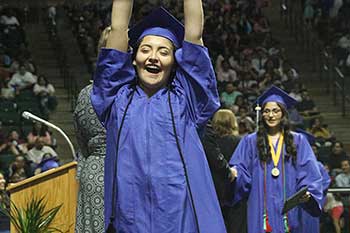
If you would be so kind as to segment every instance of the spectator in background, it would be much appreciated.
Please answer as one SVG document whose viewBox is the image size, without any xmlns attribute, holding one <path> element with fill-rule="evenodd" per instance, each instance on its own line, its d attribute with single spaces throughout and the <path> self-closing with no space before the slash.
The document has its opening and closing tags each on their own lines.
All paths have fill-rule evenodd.
<svg viewBox="0 0 350 233">
<path fill-rule="evenodd" d="M 1 88 L 0 98 L 6 100 L 11 100 L 15 98 L 15 88 L 11 87 L 9 84 L 9 79 L 0 79 L 0 90 Z"/>
<path fill-rule="evenodd" d="M 238 95 L 236 98 L 234 104 L 229 108 L 231 109 L 233 113 L 238 115 L 239 108 L 245 106 L 249 105 L 248 104 L 246 100 L 243 95 Z"/>
<path fill-rule="evenodd" d="M 336 53 L 338 60 L 339 65 L 343 65 L 347 59 L 348 55 L 349 57 L 350 49 L 350 32 L 348 32 L 342 36 L 338 41 L 337 44 Z"/>
<path fill-rule="evenodd" d="M 242 123 L 242 121 L 245 125 L 245 126 L 249 132 L 252 132 L 255 127 L 255 123 L 252 118 L 248 115 L 249 113 L 247 106 L 241 106 L 239 109 L 237 119 L 238 123 Z"/>
<path fill-rule="evenodd" d="M 16 156 L 23 154 L 27 152 L 27 147 L 24 141 L 20 139 L 19 135 L 17 131 L 13 129 L 9 133 L 6 142 L 6 149 L 5 147 L 3 151 L 5 151 L 9 153 L 11 153 Z"/>
<path fill-rule="evenodd" d="M 24 180 L 29 177 L 30 177 L 31 174 L 30 169 L 27 165 L 26 162 L 25 157 L 21 155 L 17 156 L 14 162 L 11 165 L 9 171 L 10 169 L 9 176 L 9 183 L 16 183 L 20 181 Z"/>
<path fill-rule="evenodd" d="M 3 124 L 1 120 L 0 123 L 0 153 L 6 149 L 7 147 L 6 136 L 3 130 L 2 125 Z"/>
<path fill-rule="evenodd" d="M 57 105 L 57 100 L 55 96 L 54 97 L 55 91 L 55 90 L 52 84 L 50 84 L 46 77 L 43 75 L 39 75 L 38 79 L 33 88 L 33 90 L 34 94 L 38 97 L 40 105 L 41 111 L 43 114 L 47 115 L 52 111 L 54 111 Z"/>
<path fill-rule="evenodd" d="M 320 114 L 314 102 L 311 98 L 308 92 L 309 91 L 303 90 L 302 93 L 302 101 L 297 104 L 297 108 L 301 115 L 305 117 L 312 116 Z"/>
<path fill-rule="evenodd" d="M 350 163 L 349 159 L 346 159 L 341 161 L 341 168 L 342 172 L 335 177 L 335 183 L 336 187 L 350 187 Z"/>
<path fill-rule="evenodd" d="M 18 72 L 17 72 L 12 76 L 10 81 L 9 84 L 11 87 L 15 88 L 16 92 L 16 94 L 19 94 L 21 90 L 26 89 L 32 88 L 34 84 L 35 84 L 37 80 L 35 76 L 31 73 L 27 71 L 24 65 L 21 65 Z"/>
<path fill-rule="evenodd" d="M 350 158 L 346 159 L 341 161 L 341 168 L 342 172 L 335 177 L 335 185 L 336 187 L 345 188 L 350 188 Z M 349 214 L 350 198 L 350 194 L 342 193 L 340 195 L 344 208 L 344 232 L 348 232 L 349 226 Z"/>
<path fill-rule="evenodd" d="M 27 141 L 29 145 L 34 145 L 37 139 L 39 138 L 43 141 L 46 146 L 51 146 L 49 147 L 55 148 L 55 141 L 52 137 L 51 132 L 49 131 L 47 126 L 39 122 L 34 122 L 33 125 L 32 130 L 28 133 L 27 137 Z"/>
<path fill-rule="evenodd" d="M 264 73 L 264 67 L 266 62 L 268 58 L 268 53 L 266 49 L 262 47 L 257 47 L 256 50 L 256 52 L 254 57 L 251 61 L 253 67 L 258 74 L 260 74 Z"/>
<path fill-rule="evenodd" d="M 217 75 L 218 86 L 226 86 L 224 85 L 228 82 L 233 82 L 237 80 L 237 75 L 235 71 L 230 66 L 228 61 L 221 55 L 220 55 L 217 57 L 215 70 Z"/>
<path fill-rule="evenodd" d="M 237 88 L 233 82 L 229 82 L 225 84 L 225 88 L 224 92 L 221 93 L 220 99 L 221 101 L 222 107 L 227 108 L 231 108 L 234 104 L 236 100 L 237 96 L 242 95 L 242 93 L 237 90 Z"/>
<path fill-rule="evenodd" d="M 44 140 L 40 137 L 36 139 L 35 146 L 27 152 L 27 160 L 33 163 L 33 166 L 31 167 L 36 167 L 42 160 L 44 155 L 46 154 L 50 154 L 52 158 L 53 157 L 57 157 L 57 153 L 49 146 L 46 146 Z"/>
<path fill-rule="evenodd" d="M 342 215 L 344 211 L 343 203 L 341 201 L 340 197 L 331 193 L 328 193 L 327 195 L 326 204 L 324 207 L 324 211 L 328 213 L 328 214 L 332 219 L 333 224 L 335 232 L 336 233 L 341 233 L 341 227 L 340 220 Z"/>
<path fill-rule="evenodd" d="M 316 141 L 322 145 L 327 146 L 331 146 L 335 138 L 326 125 L 323 125 L 320 117 L 315 117 L 317 118 L 313 118 L 310 122 L 310 125 L 308 129 L 308 133 L 309 131 L 316 139 Z"/>
<path fill-rule="evenodd" d="M 329 155 L 328 162 L 330 166 L 332 176 L 334 176 L 342 171 L 341 168 L 341 162 L 345 160 L 349 160 L 350 159 L 344 149 L 343 143 L 339 141 L 335 141 L 333 145 L 331 154 Z"/>
<path fill-rule="evenodd" d="M 1 15 L 0 22 L 2 24 L 8 27 L 15 27 L 20 26 L 20 24 L 13 11 L 9 9 L 8 10 L 7 9 L 3 15 Z"/>
<path fill-rule="evenodd" d="M 4 176 L 3 173 L 0 172 L 0 204 L 2 207 L 3 208 L 10 208 L 10 200 L 8 195 L 6 192 L 6 181 Z M 10 233 L 10 219 L 0 211 L 0 233 Z"/>
</svg>

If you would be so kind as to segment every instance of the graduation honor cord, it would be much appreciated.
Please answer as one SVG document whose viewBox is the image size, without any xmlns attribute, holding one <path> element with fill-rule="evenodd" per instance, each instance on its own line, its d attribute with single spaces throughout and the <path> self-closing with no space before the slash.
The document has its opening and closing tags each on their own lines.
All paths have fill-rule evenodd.
<svg viewBox="0 0 350 233">
<path fill-rule="evenodd" d="M 268 233 L 272 233 L 272 228 L 270 224 L 269 223 L 269 219 L 267 209 L 267 194 L 266 196 L 267 190 L 267 163 L 265 160 L 264 165 L 264 204 L 263 223 L 263 227 L 265 232 Z M 286 180 L 285 165 L 283 149 L 283 145 L 282 145 L 280 151 L 280 156 L 282 153 L 282 170 L 283 198 L 284 202 L 286 199 Z M 283 221 L 285 233 L 291 233 L 290 228 L 288 222 L 288 216 L 286 212 L 283 217 Z M 278 144 L 282 143 L 283 144 L 283 135 L 282 133 L 280 140 Z M 270 144 L 271 152 L 272 154 L 273 146 L 272 148 Z M 277 166 L 274 162 L 275 167 Z M 269 142 L 271 142 L 270 139 Z"/>
<path fill-rule="evenodd" d="M 274 167 L 271 171 L 271 173 L 275 178 L 279 176 L 280 174 L 280 172 L 278 168 L 278 162 L 279 162 L 282 151 L 283 144 L 284 140 L 284 136 L 282 132 L 278 140 L 277 149 L 277 151 L 275 151 L 274 146 L 272 142 L 272 137 L 270 136 L 268 136 L 268 139 L 273 162 L 274 166 Z"/>
</svg>

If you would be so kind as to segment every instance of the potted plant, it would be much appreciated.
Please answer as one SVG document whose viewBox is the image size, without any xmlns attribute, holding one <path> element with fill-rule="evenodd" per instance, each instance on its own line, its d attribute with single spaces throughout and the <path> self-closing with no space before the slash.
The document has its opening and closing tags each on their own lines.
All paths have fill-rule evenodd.
<svg viewBox="0 0 350 233">
<path fill-rule="evenodd" d="M 52 222 L 60 209 L 62 204 L 55 207 L 47 210 L 47 202 L 45 201 L 45 197 L 38 197 L 34 196 L 29 200 L 27 201 L 26 205 L 22 208 L 17 207 L 13 202 L 10 202 L 10 209 L 4 204 L 0 204 L 0 211 L 4 214 L 9 217 L 11 222 L 16 229 L 20 233 L 40 233 L 63 232 L 57 228 L 52 226 Z"/>
</svg>

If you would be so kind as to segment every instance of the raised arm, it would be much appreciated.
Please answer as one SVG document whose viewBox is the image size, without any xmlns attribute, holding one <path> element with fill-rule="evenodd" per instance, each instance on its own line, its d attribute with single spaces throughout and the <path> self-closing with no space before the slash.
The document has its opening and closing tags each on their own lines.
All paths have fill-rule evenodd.
<svg viewBox="0 0 350 233">
<path fill-rule="evenodd" d="M 131 15 L 133 3 L 133 0 L 113 0 L 112 10 L 111 25 L 111 31 L 107 40 L 106 48 L 110 48 L 115 49 L 120 51 L 125 52 L 128 50 L 128 27 Z"/>
<path fill-rule="evenodd" d="M 184 0 L 184 8 L 185 30 L 185 40 L 192 43 L 200 45 L 203 45 L 202 37 L 204 21 L 204 15 L 203 11 L 202 2 L 201 0 Z"/>
</svg>

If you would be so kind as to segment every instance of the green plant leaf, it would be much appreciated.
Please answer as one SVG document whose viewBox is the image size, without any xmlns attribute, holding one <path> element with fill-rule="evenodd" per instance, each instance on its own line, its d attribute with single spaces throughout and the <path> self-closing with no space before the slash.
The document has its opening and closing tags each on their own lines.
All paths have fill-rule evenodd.
<svg viewBox="0 0 350 233">
<path fill-rule="evenodd" d="M 10 204 L 11 208 L 9 209 L 4 205 L 0 204 L 0 211 L 4 214 L 9 217 L 11 222 L 16 229 L 20 233 L 40 233 L 63 232 L 59 229 L 51 226 L 54 219 L 61 208 L 62 204 L 47 210 L 47 201 L 45 200 L 45 196 L 39 197 L 32 195 L 32 198 L 28 200 L 26 204 L 23 208 L 18 208 L 11 200 Z"/>
</svg>

